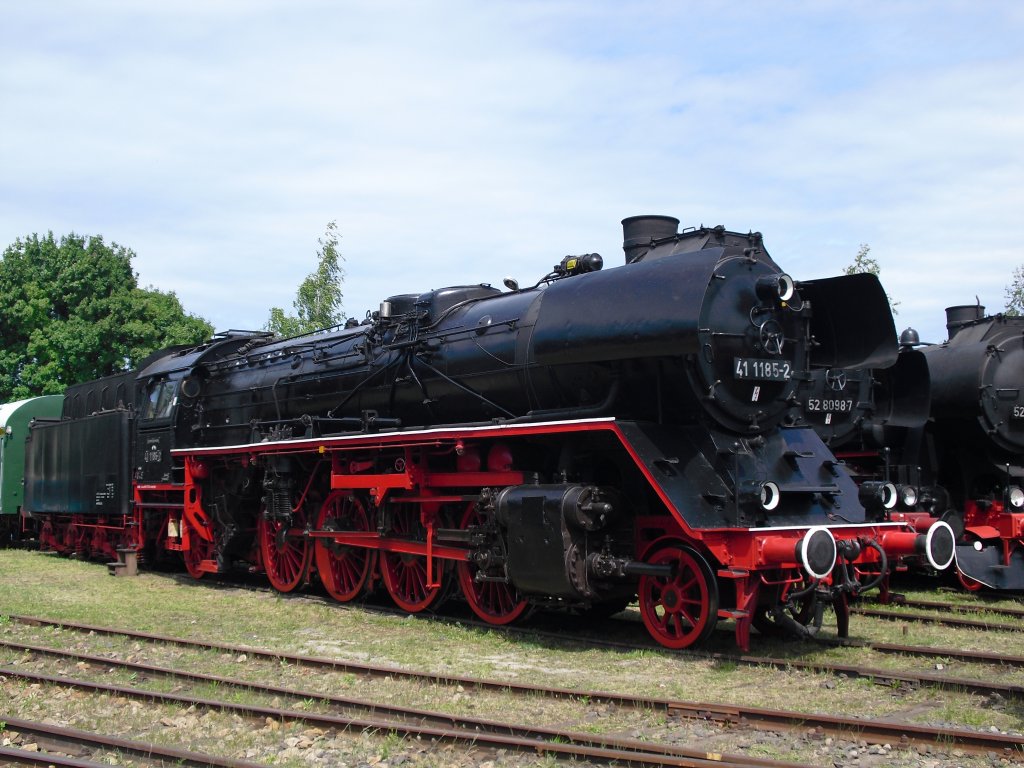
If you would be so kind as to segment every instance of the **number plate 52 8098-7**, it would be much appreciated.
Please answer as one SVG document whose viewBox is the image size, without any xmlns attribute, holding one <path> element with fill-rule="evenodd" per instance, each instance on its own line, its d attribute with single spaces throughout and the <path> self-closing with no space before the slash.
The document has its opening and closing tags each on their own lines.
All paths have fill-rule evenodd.
<svg viewBox="0 0 1024 768">
<path fill-rule="evenodd" d="M 790 362 L 783 360 L 772 360 L 756 358 L 734 358 L 734 378 L 739 379 L 749 379 L 769 381 L 785 381 L 789 379 L 792 373 L 792 366 Z"/>
</svg>

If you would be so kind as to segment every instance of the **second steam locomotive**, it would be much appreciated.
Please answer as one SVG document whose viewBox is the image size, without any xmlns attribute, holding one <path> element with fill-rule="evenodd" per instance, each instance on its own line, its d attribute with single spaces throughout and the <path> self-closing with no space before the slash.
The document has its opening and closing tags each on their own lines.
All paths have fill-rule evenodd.
<svg viewBox="0 0 1024 768">
<path fill-rule="evenodd" d="M 940 344 L 922 344 L 913 328 L 903 331 L 898 364 L 884 370 L 815 371 L 800 415 L 822 435 L 859 481 L 892 483 L 888 516 L 925 530 L 939 518 L 949 524 L 957 535 L 955 570 L 963 587 L 1024 591 L 1024 401 L 1020 395 L 1024 374 L 1024 318 L 1000 314 L 987 317 L 979 304 L 947 308 L 947 340 Z"/>
<path fill-rule="evenodd" d="M 533 287 L 469 285 L 390 297 L 362 324 L 284 340 L 248 333 L 224 333 L 202 346 L 155 353 L 139 370 L 68 389 L 61 421 L 38 422 L 29 441 L 25 512 L 40 522 L 42 543 L 60 551 L 135 549 L 152 558 L 179 551 L 191 575 L 221 572 L 240 562 L 265 572 L 275 589 L 289 592 L 316 577 L 336 600 L 352 601 L 381 586 L 404 611 L 432 610 L 456 588 L 479 618 L 494 624 L 512 623 L 532 606 L 611 615 L 635 599 L 649 634 L 666 647 L 684 648 L 707 638 L 720 619 L 734 620 L 738 645 L 748 647 L 750 626 L 812 632 L 824 603 L 834 605 L 845 632 L 846 598 L 871 585 L 860 580 L 896 557 L 919 554 L 941 569 L 953 559 L 953 534 L 944 523 L 922 532 L 886 517 L 886 483 L 855 483 L 813 429 L 794 420 L 794 405 L 813 368 L 885 367 L 897 358 L 895 332 L 885 293 L 870 274 L 798 282 L 777 267 L 757 233 L 739 234 L 717 227 L 680 231 L 674 217 L 644 216 L 623 221 L 626 263 L 606 271 L 598 254 L 567 257 Z"/>
</svg>

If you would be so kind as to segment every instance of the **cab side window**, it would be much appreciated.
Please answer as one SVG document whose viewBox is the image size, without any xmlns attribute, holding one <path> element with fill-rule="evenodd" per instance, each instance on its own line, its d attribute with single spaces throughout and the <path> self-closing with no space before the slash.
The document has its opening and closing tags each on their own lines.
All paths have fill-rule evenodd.
<svg viewBox="0 0 1024 768">
<path fill-rule="evenodd" d="M 176 394 L 177 382 L 164 380 L 152 384 L 149 389 L 148 396 L 143 415 L 143 419 L 165 419 L 170 417 L 176 401 Z"/>
</svg>

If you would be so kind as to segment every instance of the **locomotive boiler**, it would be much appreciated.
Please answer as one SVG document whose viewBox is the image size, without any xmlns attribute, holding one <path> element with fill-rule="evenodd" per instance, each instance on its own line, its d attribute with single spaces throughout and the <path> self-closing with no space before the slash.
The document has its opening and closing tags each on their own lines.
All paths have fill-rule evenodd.
<svg viewBox="0 0 1024 768">
<path fill-rule="evenodd" d="M 379 586 L 407 612 L 431 610 L 456 588 L 480 618 L 495 625 L 514 621 L 534 606 L 610 615 L 636 598 L 646 629 L 664 646 L 682 648 L 707 639 L 719 619 L 735 620 L 737 643 L 746 648 L 752 622 L 797 625 L 782 608 L 820 600 L 834 604 L 845 631 L 845 597 L 861 588 L 854 567 L 916 552 L 947 560 L 953 536 L 927 536 L 881 515 L 882 495 L 860 491 L 816 433 L 793 417 L 794 404 L 813 367 L 884 367 L 896 357 L 895 333 L 885 294 L 870 274 L 797 282 L 771 260 L 759 235 L 706 227 L 679 232 L 677 218 L 644 215 L 623 221 L 626 263 L 606 270 L 598 254 L 566 257 L 535 285 L 503 291 L 482 284 L 391 296 L 362 323 L 286 340 L 229 332 L 198 348 L 167 351 L 138 371 L 131 434 L 134 531 L 148 531 L 140 545 L 181 552 L 192 575 L 222 571 L 241 561 L 265 571 L 275 588 L 289 592 L 316 576 L 334 599 L 353 601 Z"/>
</svg>

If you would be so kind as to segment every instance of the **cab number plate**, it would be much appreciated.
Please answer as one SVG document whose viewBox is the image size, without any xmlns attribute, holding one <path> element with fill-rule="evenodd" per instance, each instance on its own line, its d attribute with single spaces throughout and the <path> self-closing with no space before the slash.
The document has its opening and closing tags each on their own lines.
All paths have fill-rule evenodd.
<svg viewBox="0 0 1024 768">
<path fill-rule="evenodd" d="M 786 361 L 772 360 L 754 358 L 734 358 L 734 378 L 739 379 L 747 379 L 769 381 L 787 381 L 792 375 L 792 364 Z"/>
</svg>

